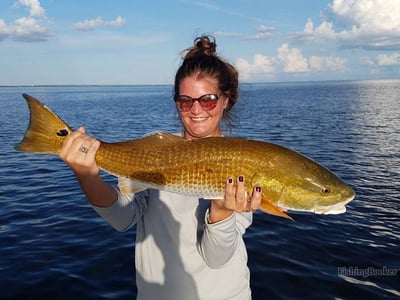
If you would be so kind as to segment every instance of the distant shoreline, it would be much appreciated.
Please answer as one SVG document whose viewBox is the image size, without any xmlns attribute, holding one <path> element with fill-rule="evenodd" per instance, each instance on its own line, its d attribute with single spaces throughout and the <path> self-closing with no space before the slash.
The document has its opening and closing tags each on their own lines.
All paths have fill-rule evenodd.
<svg viewBox="0 0 400 300">
<path fill-rule="evenodd" d="M 347 83 L 377 82 L 395 82 L 400 81 L 400 79 L 396 79 L 354 79 L 332 80 L 325 80 L 303 81 L 278 81 L 256 82 L 243 82 L 239 85 L 264 85 L 268 84 L 275 85 L 297 84 L 301 85 L 308 84 Z M 174 84 L 158 83 L 153 84 L 149 83 L 147 84 L 32 84 L 10 85 L 0 85 L 0 88 L 31 87 L 29 88 L 40 87 L 109 87 L 119 87 L 142 86 L 147 86 L 145 87 L 154 86 L 171 86 Z"/>
</svg>

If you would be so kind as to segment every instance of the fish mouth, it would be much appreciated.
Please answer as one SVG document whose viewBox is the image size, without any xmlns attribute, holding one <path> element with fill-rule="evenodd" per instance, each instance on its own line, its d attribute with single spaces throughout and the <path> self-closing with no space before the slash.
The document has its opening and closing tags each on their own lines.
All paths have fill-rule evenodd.
<svg viewBox="0 0 400 300">
<path fill-rule="evenodd" d="M 319 206 L 315 207 L 314 212 L 314 213 L 318 214 L 322 214 L 326 215 L 331 214 L 341 214 L 346 212 L 346 208 L 345 204 L 347 203 L 340 203 L 330 206 Z"/>
<path fill-rule="evenodd" d="M 355 193 L 352 189 L 348 192 L 348 196 L 347 199 L 341 202 L 337 203 L 333 205 L 325 206 L 316 206 L 314 209 L 314 213 L 318 214 L 322 214 L 326 215 L 331 214 L 341 214 L 346 212 L 346 207 L 345 205 L 347 204 L 355 198 Z"/>
</svg>

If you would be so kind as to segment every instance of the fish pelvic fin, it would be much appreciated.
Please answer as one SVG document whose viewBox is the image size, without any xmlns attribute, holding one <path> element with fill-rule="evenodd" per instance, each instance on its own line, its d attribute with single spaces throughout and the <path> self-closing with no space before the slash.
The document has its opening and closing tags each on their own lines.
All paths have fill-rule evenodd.
<svg viewBox="0 0 400 300">
<path fill-rule="evenodd" d="M 122 195 L 130 195 L 141 191 L 146 189 L 146 187 L 142 186 L 134 181 L 128 178 L 122 177 L 118 177 L 118 187 Z"/>
<path fill-rule="evenodd" d="M 30 119 L 29 124 L 22 141 L 13 148 L 19 151 L 37 153 L 56 154 L 60 152 L 64 139 L 73 131 L 63 120 L 38 100 L 33 97 L 26 94 L 22 94 L 27 103 L 30 111 Z"/>
<path fill-rule="evenodd" d="M 276 206 L 267 200 L 263 199 L 262 198 L 261 204 L 259 209 L 264 212 L 270 214 L 288 219 L 289 219 L 293 221 L 295 220 L 287 214 L 281 209 Z"/>
</svg>

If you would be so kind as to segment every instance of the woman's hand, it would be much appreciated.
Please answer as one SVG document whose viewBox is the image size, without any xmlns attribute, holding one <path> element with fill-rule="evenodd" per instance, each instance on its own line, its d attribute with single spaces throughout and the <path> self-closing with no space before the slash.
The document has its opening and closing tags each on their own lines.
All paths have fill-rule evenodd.
<svg viewBox="0 0 400 300">
<path fill-rule="evenodd" d="M 99 174 L 99 168 L 96 163 L 95 156 L 97 151 L 100 146 L 100 142 L 86 134 L 84 127 L 80 127 L 78 130 L 70 134 L 65 140 L 63 146 L 59 155 L 62 160 L 72 169 L 78 178 L 88 177 Z"/>
<path fill-rule="evenodd" d="M 100 146 L 100 142 L 86 134 L 84 126 L 79 128 L 79 129 L 68 136 L 65 140 L 59 156 L 74 172 L 78 180 L 83 191 L 88 199 L 93 205 L 101 207 L 107 207 L 113 204 L 118 199 L 118 195 L 114 188 L 103 180 L 100 175 L 100 169 L 97 164 L 95 158 L 97 151 Z"/>
<path fill-rule="evenodd" d="M 214 223 L 222 220 L 230 216 L 234 212 L 248 212 L 257 210 L 260 206 L 261 202 L 261 187 L 256 186 L 253 190 L 252 195 L 249 197 L 246 192 L 245 187 L 245 183 L 244 176 L 238 176 L 236 185 L 234 185 L 232 177 L 228 179 L 225 188 L 225 194 L 224 199 L 220 200 L 212 200 L 209 215 L 209 222 Z"/>
</svg>

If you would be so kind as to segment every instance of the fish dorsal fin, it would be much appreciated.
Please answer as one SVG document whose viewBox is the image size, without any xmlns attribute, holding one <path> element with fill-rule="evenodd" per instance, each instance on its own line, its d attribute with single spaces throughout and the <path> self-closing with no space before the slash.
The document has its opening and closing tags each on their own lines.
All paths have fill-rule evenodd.
<svg viewBox="0 0 400 300">
<path fill-rule="evenodd" d="M 160 149 L 164 147 L 174 146 L 175 145 L 179 143 L 183 143 L 188 141 L 185 138 L 168 133 L 164 132 L 158 132 L 153 134 L 145 136 L 137 140 L 141 145 L 143 147 L 145 147 L 152 151 L 156 149 Z"/>
<path fill-rule="evenodd" d="M 137 140 L 138 141 L 143 145 L 148 145 L 153 147 L 156 145 L 167 145 L 174 144 L 187 141 L 185 138 L 172 134 L 164 132 L 156 132 L 158 133 L 153 133 L 149 135 L 147 135 Z"/>
<path fill-rule="evenodd" d="M 188 141 L 186 139 L 180 136 L 173 134 L 165 132 L 154 132 L 149 134 L 148 134 L 141 138 L 142 142 L 144 140 L 151 140 L 149 141 L 157 140 L 162 141 L 166 143 L 171 143 L 184 142 Z"/>
<path fill-rule="evenodd" d="M 128 195 L 133 194 L 144 190 L 148 187 L 146 187 L 128 178 L 122 177 L 118 177 L 118 187 L 122 195 Z"/>
<path fill-rule="evenodd" d="M 164 132 L 157 132 L 149 134 L 137 139 L 120 142 L 113 143 L 114 146 L 118 146 L 122 149 L 128 149 L 134 147 L 138 147 L 146 149 L 154 149 L 163 146 L 173 145 L 182 142 L 188 141 L 182 137 L 172 134 Z"/>
</svg>

